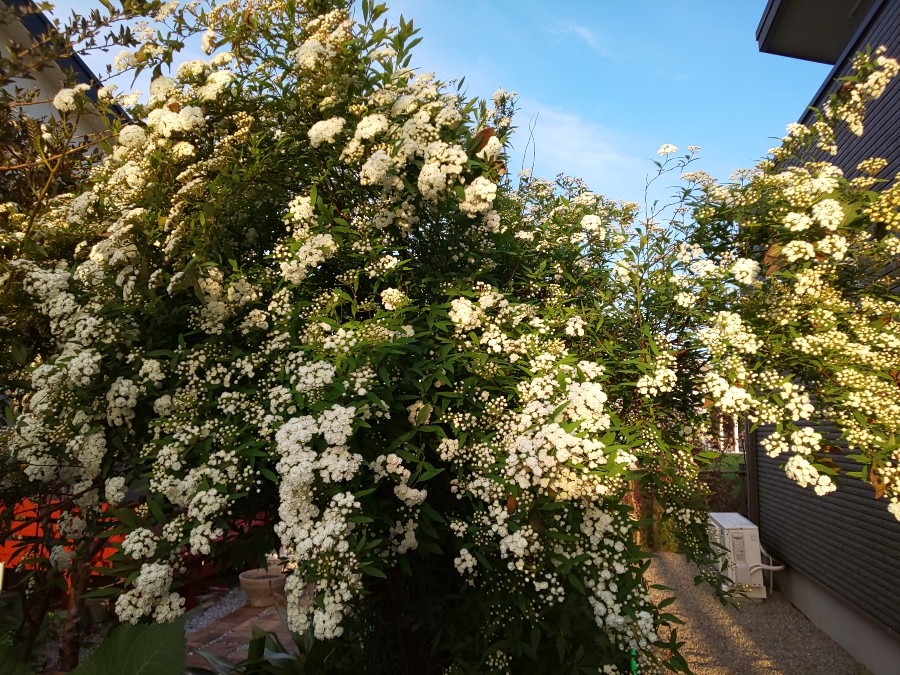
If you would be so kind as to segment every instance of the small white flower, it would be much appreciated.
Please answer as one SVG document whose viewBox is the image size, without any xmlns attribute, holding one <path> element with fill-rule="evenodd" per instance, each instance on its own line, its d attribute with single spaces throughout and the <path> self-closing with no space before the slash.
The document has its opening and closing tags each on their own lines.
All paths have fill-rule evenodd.
<svg viewBox="0 0 900 675">
<path fill-rule="evenodd" d="M 408 302 L 408 297 L 401 290 L 394 288 L 389 288 L 382 291 L 380 295 L 382 304 L 384 308 L 390 311 L 396 310 Z"/>
</svg>

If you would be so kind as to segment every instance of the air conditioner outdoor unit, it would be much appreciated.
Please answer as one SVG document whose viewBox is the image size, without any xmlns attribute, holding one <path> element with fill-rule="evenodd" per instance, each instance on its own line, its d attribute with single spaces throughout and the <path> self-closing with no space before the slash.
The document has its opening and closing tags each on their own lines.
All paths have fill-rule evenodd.
<svg viewBox="0 0 900 675">
<path fill-rule="evenodd" d="M 766 598 L 758 528 L 745 517 L 737 513 L 714 512 L 709 514 L 710 532 L 711 540 L 719 544 L 726 549 L 721 571 L 733 582 L 727 586 L 743 591 L 750 598 Z"/>
</svg>

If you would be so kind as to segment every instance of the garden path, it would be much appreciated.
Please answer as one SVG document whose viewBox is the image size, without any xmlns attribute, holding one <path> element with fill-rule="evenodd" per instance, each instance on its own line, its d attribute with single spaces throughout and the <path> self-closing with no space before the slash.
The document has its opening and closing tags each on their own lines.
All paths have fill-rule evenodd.
<svg viewBox="0 0 900 675">
<path fill-rule="evenodd" d="M 202 667 L 209 668 L 209 664 L 196 652 L 201 650 L 233 662 L 246 658 L 248 644 L 252 631 L 252 626 L 256 625 L 266 631 L 275 632 L 285 648 L 296 653 L 295 645 L 289 633 L 282 623 L 275 607 L 254 607 L 244 605 L 233 612 L 187 636 L 188 647 L 187 662 L 188 667 Z"/>
<path fill-rule="evenodd" d="M 815 626 L 777 591 L 766 600 L 745 600 L 739 610 L 721 605 L 710 588 L 704 585 L 696 586 L 692 583 L 698 569 L 676 553 L 659 553 L 649 569 L 648 580 L 673 588 L 677 601 L 667 608 L 686 622 L 678 628 L 679 641 L 686 641 L 683 653 L 695 675 L 867 675 L 868 671 Z M 666 596 L 664 592 L 654 591 L 656 599 Z"/>
</svg>

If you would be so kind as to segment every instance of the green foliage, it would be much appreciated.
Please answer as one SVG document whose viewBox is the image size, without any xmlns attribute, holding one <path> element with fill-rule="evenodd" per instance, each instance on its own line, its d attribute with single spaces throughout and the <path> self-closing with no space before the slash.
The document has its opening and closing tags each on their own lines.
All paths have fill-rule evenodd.
<svg viewBox="0 0 900 675">
<path fill-rule="evenodd" d="M 147 675 L 159 673 L 180 673 L 185 671 L 185 652 L 184 621 L 175 621 L 167 624 L 139 625 L 122 625 L 114 629 L 85 663 L 73 671 L 73 675 L 106 675 L 114 672 L 123 675 Z"/>
<path fill-rule="evenodd" d="M 7 675 L 33 675 L 33 671 L 21 657 L 17 650 L 12 645 L 0 643 L 0 671 Z"/>
</svg>

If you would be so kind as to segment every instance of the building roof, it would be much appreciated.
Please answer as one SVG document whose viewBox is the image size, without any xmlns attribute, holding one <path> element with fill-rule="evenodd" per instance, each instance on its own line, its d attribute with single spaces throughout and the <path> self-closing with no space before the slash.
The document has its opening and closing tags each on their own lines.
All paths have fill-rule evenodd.
<svg viewBox="0 0 900 675">
<path fill-rule="evenodd" d="M 849 43 L 871 13 L 883 0 L 768 0 L 756 34 L 760 51 L 833 65 L 839 61 Z"/>
<path fill-rule="evenodd" d="M 5 5 L 25 11 L 18 20 L 36 41 L 43 39 L 47 34 L 56 30 L 55 26 L 40 9 L 34 0 L 0 0 Z M 73 51 L 71 55 L 56 59 L 56 63 L 63 72 L 71 72 L 78 83 L 90 85 L 90 89 L 85 93 L 96 103 L 98 89 L 103 86 L 102 81 L 87 65 L 81 57 Z M 113 113 L 120 118 L 129 119 L 126 111 L 115 103 L 111 108 Z"/>
</svg>

